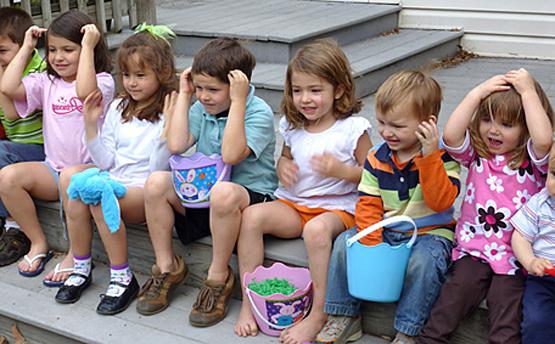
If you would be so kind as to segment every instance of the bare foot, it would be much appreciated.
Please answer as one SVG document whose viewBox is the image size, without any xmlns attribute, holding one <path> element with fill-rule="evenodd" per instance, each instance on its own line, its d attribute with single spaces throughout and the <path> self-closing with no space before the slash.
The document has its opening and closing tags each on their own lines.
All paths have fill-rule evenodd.
<svg viewBox="0 0 555 344">
<path fill-rule="evenodd" d="M 239 317 L 235 325 L 234 330 L 237 335 L 243 337 L 252 336 L 256 336 L 258 332 L 258 327 L 256 322 L 252 314 L 249 303 L 248 299 L 243 301 Z"/>
<path fill-rule="evenodd" d="M 21 271 L 25 271 L 29 272 L 32 271 L 36 271 L 38 268 L 42 259 L 35 259 L 35 260 L 30 266 L 25 259 L 21 259 L 17 265 L 17 268 Z M 33 259 L 33 257 L 35 257 L 39 254 L 48 252 L 48 246 L 43 247 L 39 245 L 32 245 L 31 243 L 31 249 L 27 253 L 27 257 L 29 257 L 29 259 Z"/>
<path fill-rule="evenodd" d="M 45 276 L 44 280 L 52 282 L 62 282 L 66 280 L 72 272 L 74 265 L 73 256 L 70 254 L 66 254 L 63 260 L 57 264 L 55 269 L 53 269 Z"/>
<path fill-rule="evenodd" d="M 293 326 L 288 329 L 281 332 L 280 339 L 281 342 L 287 344 L 302 344 L 305 342 L 312 342 L 315 338 L 326 322 L 326 318 L 325 314 L 316 314 L 311 312 L 309 316 L 297 324 Z"/>
</svg>

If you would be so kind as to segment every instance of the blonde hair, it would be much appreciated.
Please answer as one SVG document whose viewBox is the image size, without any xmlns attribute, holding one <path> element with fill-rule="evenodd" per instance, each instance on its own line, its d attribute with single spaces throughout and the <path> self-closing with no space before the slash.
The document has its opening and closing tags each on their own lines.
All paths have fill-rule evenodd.
<svg viewBox="0 0 555 344">
<path fill-rule="evenodd" d="M 511 86 L 510 90 L 504 91 L 494 92 L 481 101 L 471 120 L 470 127 L 470 137 L 472 146 L 480 157 L 488 159 L 491 157 L 486 144 L 482 138 L 479 131 L 480 124 L 483 118 L 489 118 L 498 119 L 509 124 L 519 126 L 521 130 L 520 136 L 516 148 L 510 153 L 508 165 L 511 169 L 515 169 L 521 166 L 525 160 L 529 159 L 526 145 L 530 135 L 526 124 L 526 120 L 521 98 L 518 92 Z M 535 89 L 546 113 L 552 124 L 554 116 L 553 110 L 546 95 L 538 82 L 534 79 Z"/>
<path fill-rule="evenodd" d="M 349 61 L 337 43 L 329 39 L 319 39 L 302 47 L 295 55 L 288 65 L 285 84 L 284 97 L 281 104 L 281 108 L 292 128 L 302 128 L 309 122 L 296 108 L 293 101 L 291 80 L 293 72 L 304 73 L 316 76 L 330 83 L 333 87 L 335 92 L 338 87 L 342 87 L 343 93 L 339 98 L 334 100 L 334 106 L 333 111 L 335 119 L 341 119 L 349 117 L 354 113 L 358 113 L 362 107 L 362 101 L 356 96 L 355 85 Z"/>
<path fill-rule="evenodd" d="M 441 87 L 437 81 L 427 74 L 421 71 L 401 71 L 389 77 L 379 88 L 376 95 L 376 112 L 385 115 L 402 105 L 407 105 L 411 111 L 411 114 L 416 115 L 419 120 L 424 120 L 428 118 L 432 115 L 438 118 L 441 107 L 442 95 Z"/>
</svg>

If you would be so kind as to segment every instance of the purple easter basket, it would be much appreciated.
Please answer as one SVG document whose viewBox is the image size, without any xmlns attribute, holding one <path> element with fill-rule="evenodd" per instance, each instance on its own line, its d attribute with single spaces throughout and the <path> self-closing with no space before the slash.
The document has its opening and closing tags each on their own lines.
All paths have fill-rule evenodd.
<svg viewBox="0 0 555 344">
<path fill-rule="evenodd" d="M 184 207 L 193 208 L 204 208 L 209 207 L 209 197 L 213 185 L 220 181 L 229 181 L 232 167 L 224 163 L 220 155 L 215 154 L 208 156 L 196 151 L 193 155 L 186 157 L 179 155 L 172 155 L 169 160 L 170 165 L 172 172 L 172 177 L 175 190 Z"/>
</svg>

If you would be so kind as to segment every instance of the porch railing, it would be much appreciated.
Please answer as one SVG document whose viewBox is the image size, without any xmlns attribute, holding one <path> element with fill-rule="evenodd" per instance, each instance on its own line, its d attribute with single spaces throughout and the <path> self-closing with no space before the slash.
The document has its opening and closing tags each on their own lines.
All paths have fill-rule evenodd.
<svg viewBox="0 0 555 344">
<path fill-rule="evenodd" d="M 62 0 L 52 1 L 42 0 L 38 1 L 22 0 L 20 2 L 22 9 L 31 14 L 36 24 L 42 27 L 48 27 L 54 18 L 71 9 L 76 9 L 96 19 L 98 27 L 105 32 L 109 31 L 118 32 L 122 30 L 124 22 L 124 18 L 128 17 L 129 26 L 133 27 L 140 23 L 145 22 L 152 24 L 156 23 L 156 12 L 154 0 L 98 0 L 94 1 L 82 0 Z M 14 6 L 14 0 L 0 0 L 0 6 Z"/>
</svg>

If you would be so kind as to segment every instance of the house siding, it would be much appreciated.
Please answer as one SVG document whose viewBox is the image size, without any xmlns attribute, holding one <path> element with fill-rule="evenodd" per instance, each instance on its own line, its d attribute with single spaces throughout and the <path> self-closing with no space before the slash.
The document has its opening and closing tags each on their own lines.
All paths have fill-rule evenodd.
<svg viewBox="0 0 555 344">
<path fill-rule="evenodd" d="M 555 59 L 555 1 L 547 0 L 491 0 L 487 1 L 479 0 L 404 0 L 400 1 L 392 0 L 344 0 L 349 2 L 366 3 L 399 4 L 402 8 L 399 21 L 399 28 L 439 29 L 448 30 L 463 30 L 465 34 L 460 42 L 464 49 L 484 56 L 495 56 L 548 59 Z"/>
</svg>

